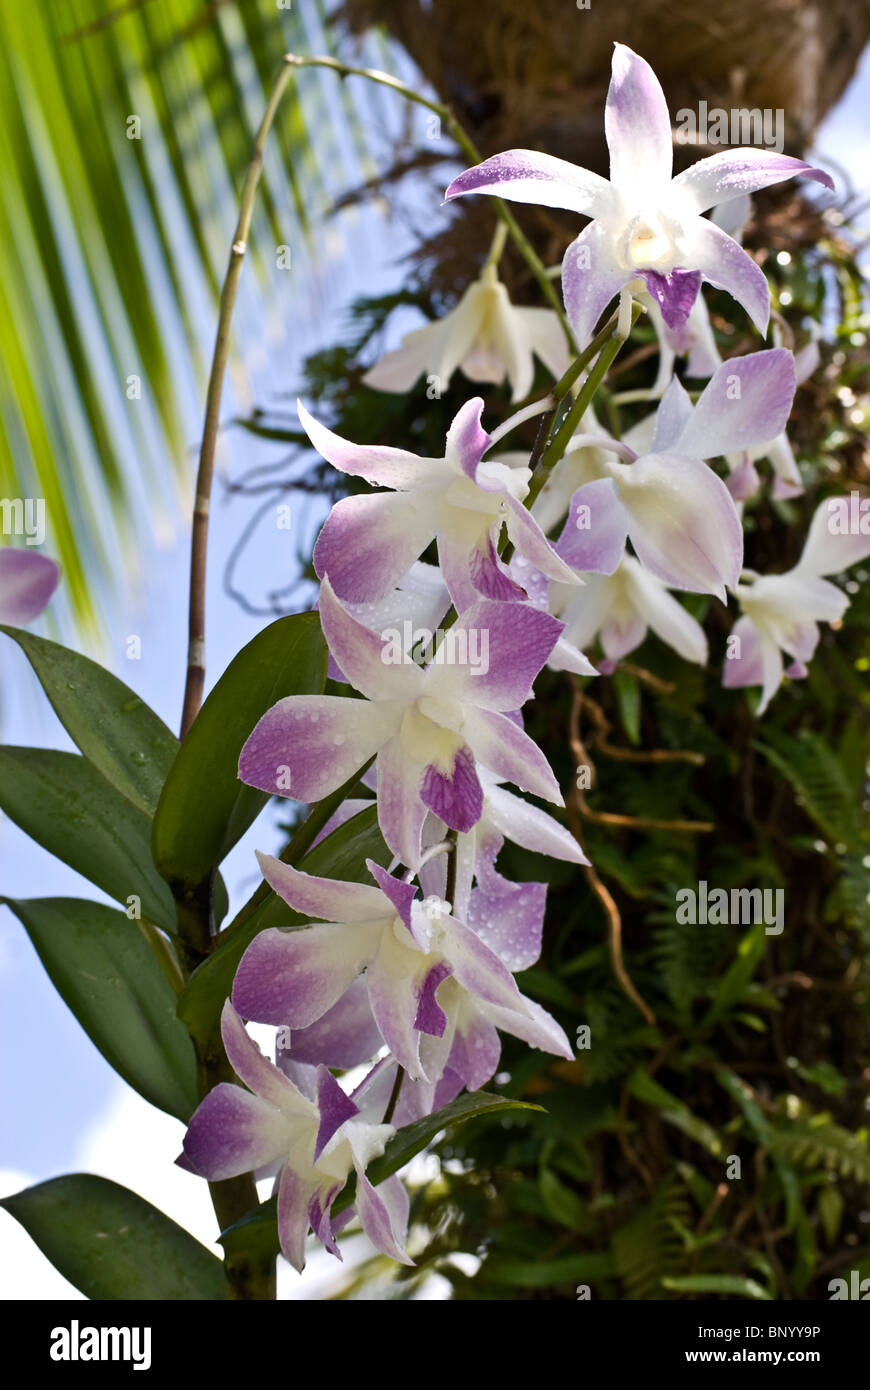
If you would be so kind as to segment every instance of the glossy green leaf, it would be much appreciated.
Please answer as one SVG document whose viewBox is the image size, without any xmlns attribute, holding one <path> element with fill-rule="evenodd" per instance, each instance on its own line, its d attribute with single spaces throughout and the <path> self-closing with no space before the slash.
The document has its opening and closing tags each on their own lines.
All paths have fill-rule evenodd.
<svg viewBox="0 0 870 1390">
<path fill-rule="evenodd" d="M 166 878 L 191 887 L 203 882 L 268 802 L 268 795 L 238 782 L 238 760 L 242 747 L 259 720 L 278 700 L 292 695 L 321 693 L 325 682 L 327 651 L 317 614 L 307 613 L 281 618 L 264 629 L 235 657 L 206 700 L 177 755 L 165 783 L 154 820 L 152 845 L 155 863 Z"/>
<path fill-rule="evenodd" d="M 153 814 L 178 745 L 177 740 L 160 718 L 131 690 L 113 674 L 79 653 L 20 629 L 0 626 L 0 630 L 16 641 L 28 657 L 59 719 L 78 748 L 99 773 L 119 792 L 147 815 Z"/>
<path fill-rule="evenodd" d="M 138 1195 L 111 1180 L 79 1172 L 51 1179 L 1 1200 L 0 1205 L 17 1220 L 56 1269 L 90 1300 L 204 1301 L 224 1298 L 223 1268 L 219 1259 L 176 1223 Z"/>
<path fill-rule="evenodd" d="M 176 996 L 136 922 L 115 909 L 82 899 L 60 898 L 17 900 L 2 898 L 23 924 L 56 989 L 110 1065 L 148 1101 L 186 1122 L 197 1102 L 196 1067 L 192 1042 L 175 1015 Z"/>
<path fill-rule="evenodd" d="M 531 1111 L 541 1113 L 543 1107 L 482 1091 L 464 1094 L 438 1111 L 400 1129 L 388 1142 L 383 1155 L 371 1162 L 366 1171 L 367 1178 L 375 1186 L 395 1173 L 426 1147 L 442 1130 L 483 1115 L 511 1111 Z M 279 1248 L 276 1220 L 276 1198 L 271 1198 L 222 1234 L 221 1242 L 227 1250 L 251 1250 L 259 1254 L 276 1253 Z M 355 1176 L 348 1182 L 333 1204 L 332 1212 L 334 1216 L 353 1204 L 355 1191 Z"/>
<path fill-rule="evenodd" d="M 142 916 L 171 934 L 176 928 L 175 906 L 169 889 L 153 865 L 150 847 L 151 822 L 147 816 L 106 782 L 85 758 L 73 753 L 31 748 L 0 747 L 0 807 L 27 835 L 126 907 L 133 894 L 140 899 Z"/>
<path fill-rule="evenodd" d="M 227 929 L 227 939 L 194 971 L 178 1003 L 178 1014 L 194 1036 L 204 1037 L 213 1029 L 231 989 L 234 975 L 244 950 L 258 933 L 268 927 L 302 927 L 308 920 L 294 912 L 271 889 L 249 917 L 237 927 Z M 369 858 L 384 867 L 391 857 L 379 830 L 375 805 L 355 816 L 336 829 L 305 856 L 299 866 L 301 870 L 319 876 L 354 882 L 371 882 L 364 861 Z"/>
</svg>

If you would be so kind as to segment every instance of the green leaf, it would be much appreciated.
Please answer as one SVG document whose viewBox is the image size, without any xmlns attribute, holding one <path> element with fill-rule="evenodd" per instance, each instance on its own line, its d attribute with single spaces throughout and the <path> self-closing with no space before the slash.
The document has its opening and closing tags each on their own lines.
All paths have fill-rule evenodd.
<svg viewBox="0 0 870 1390">
<path fill-rule="evenodd" d="M 637 1068 L 627 1080 L 627 1089 L 638 1099 L 654 1106 L 660 1111 L 663 1119 L 673 1125 L 701 1145 L 716 1158 L 723 1154 L 722 1141 L 711 1126 L 694 1115 L 687 1105 L 663 1087 L 641 1068 Z"/>
<path fill-rule="evenodd" d="M 263 630 L 236 656 L 206 700 L 178 753 L 167 776 L 154 820 L 152 845 L 155 863 L 167 880 L 192 887 L 202 883 L 269 801 L 268 794 L 238 782 L 238 760 L 242 747 L 259 720 L 278 700 L 291 695 L 321 693 L 325 682 L 327 651 L 317 614 L 305 613 L 279 619 Z"/>
<path fill-rule="evenodd" d="M 732 1006 L 742 998 L 759 962 L 764 955 L 766 944 L 766 935 L 764 925 L 756 922 L 740 941 L 735 959 L 720 980 L 703 1023 L 703 1027 L 708 1027 L 728 1014 Z"/>
<path fill-rule="evenodd" d="M 119 679 L 93 661 L 58 644 L 17 629 L 0 625 L 0 630 L 17 642 L 28 658 L 62 724 L 85 757 L 113 787 L 147 815 L 152 815 L 177 748 L 177 739 L 157 715 Z"/>
<path fill-rule="evenodd" d="M 195 970 L 178 1002 L 178 1015 L 194 1036 L 204 1038 L 213 1029 L 231 989 L 233 978 L 244 950 L 260 931 L 268 927 L 292 928 L 306 925 L 307 919 L 294 912 L 271 890 L 252 914 Z M 299 869 L 314 875 L 353 882 L 370 882 L 365 860 L 369 858 L 384 867 L 391 857 L 379 830 L 375 805 L 355 816 L 336 829 L 302 859 Z"/>
<path fill-rule="evenodd" d="M 142 916 L 171 934 L 176 930 L 175 906 L 169 889 L 153 865 L 150 848 L 150 818 L 108 784 L 85 758 L 71 752 L 0 746 L 0 808 L 30 837 L 124 906 L 131 895 L 140 897 Z"/>
<path fill-rule="evenodd" d="M 22 922 L 54 986 L 110 1065 L 148 1101 L 186 1122 L 198 1101 L 195 1058 L 191 1041 L 175 1014 L 176 998 L 168 981 L 136 923 L 117 910 L 87 900 L 67 898 L 16 900 L 0 898 Z"/>
<path fill-rule="evenodd" d="M 636 746 L 641 742 L 641 696 L 640 685 L 637 677 L 628 672 L 618 670 L 613 673 L 612 683 L 617 702 L 623 729 L 630 743 Z"/>
<path fill-rule="evenodd" d="M 203 1301 L 224 1298 L 223 1268 L 219 1259 L 171 1219 L 136 1194 L 106 1178 L 80 1173 L 53 1178 L 0 1201 L 0 1205 L 20 1223 L 53 1266 L 90 1300 Z"/>
<path fill-rule="evenodd" d="M 834 1183 L 830 1183 L 819 1191 L 817 1207 L 827 1244 L 833 1246 L 839 1233 L 845 1206 L 844 1200 L 837 1187 Z"/>
<path fill-rule="evenodd" d="M 427 1146 L 444 1129 L 488 1113 L 521 1110 L 541 1112 L 542 1107 L 482 1091 L 464 1094 L 438 1111 L 402 1128 L 388 1141 L 383 1155 L 371 1162 L 366 1171 L 367 1178 L 375 1186 L 396 1172 Z M 241 1250 L 255 1254 L 277 1253 L 279 1249 L 276 1220 L 276 1198 L 271 1198 L 222 1233 L 220 1240 L 226 1251 Z M 353 1204 L 355 1191 L 355 1176 L 348 1182 L 333 1204 L 332 1212 L 334 1216 Z"/>
<path fill-rule="evenodd" d="M 681 1292 L 716 1293 L 733 1294 L 749 1300 L 758 1300 L 771 1301 L 771 1296 L 757 1281 L 747 1278 L 721 1274 L 663 1277 L 661 1281 L 662 1286 L 670 1290 Z"/>
</svg>

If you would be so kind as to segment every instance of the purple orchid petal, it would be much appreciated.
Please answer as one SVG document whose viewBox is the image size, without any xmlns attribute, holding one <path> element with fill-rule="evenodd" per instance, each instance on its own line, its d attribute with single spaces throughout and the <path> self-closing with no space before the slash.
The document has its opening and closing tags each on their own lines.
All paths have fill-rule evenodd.
<svg viewBox="0 0 870 1390">
<path fill-rule="evenodd" d="M 298 402 L 299 418 L 315 449 L 325 459 L 342 472 L 363 478 L 373 484 L 396 489 L 414 489 L 443 480 L 443 461 L 434 459 L 421 458 L 407 451 L 389 447 L 356 445 L 342 438 L 322 425 Z"/>
<path fill-rule="evenodd" d="M 619 466 L 620 499 L 630 515 L 629 537 L 641 563 L 670 586 L 725 597 L 725 585 L 736 587 L 743 562 L 743 534 L 739 515 L 725 485 L 706 464 L 677 454 L 648 454 L 629 466 Z"/>
<path fill-rule="evenodd" d="M 190 1170 L 209 1181 L 221 1181 L 272 1163 L 287 1150 L 289 1135 L 287 1119 L 271 1105 L 237 1086 L 221 1082 L 209 1092 L 192 1116 L 183 1144 L 185 1163 Z"/>
<path fill-rule="evenodd" d="M 629 524 L 628 514 L 619 499 L 614 479 L 604 478 L 585 484 L 574 493 L 565 525 L 556 547 L 561 558 L 578 571 L 611 574 L 618 568 L 624 553 Z"/>
<path fill-rule="evenodd" d="M 331 1205 L 340 1190 L 340 1185 L 331 1185 L 323 1191 L 319 1189 L 311 1196 L 308 1206 L 308 1220 L 314 1234 L 328 1252 L 341 1261 L 343 1257 L 337 1243 L 336 1234 L 331 1218 Z"/>
<path fill-rule="evenodd" d="M 731 472 L 725 481 L 729 492 L 736 502 L 742 502 L 755 495 L 758 491 L 761 481 L 757 470 L 749 454 L 745 452 L 738 467 Z"/>
<path fill-rule="evenodd" d="M 334 505 L 318 537 L 313 554 L 314 567 L 319 578 L 329 577 L 336 594 L 347 602 L 368 603 L 382 599 L 389 593 L 435 537 L 438 520 L 424 494 L 377 493 L 343 498 Z"/>
<path fill-rule="evenodd" d="M 53 560 L 32 550 L 4 548 L 0 552 L 0 622 L 21 628 L 36 619 L 46 607 L 59 583 L 60 570 Z"/>
<path fill-rule="evenodd" d="M 389 915 L 389 908 L 379 890 L 371 886 L 319 877 L 300 871 L 272 856 L 257 852 L 257 858 L 263 876 L 272 888 L 291 908 L 310 919 L 342 924 L 371 922 L 386 919 Z"/>
<path fill-rule="evenodd" d="M 445 202 L 468 193 L 490 194 L 513 201 L 566 209 L 594 217 L 610 209 L 613 203 L 613 193 L 607 181 L 592 172 L 568 162 L 536 151 L 513 149 L 491 157 L 461 174 L 451 182 L 445 193 Z"/>
<path fill-rule="evenodd" d="M 527 969 L 540 958 L 547 885 L 539 883 L 508 884 L 508 892 L 489 893 L 479 886 L 471 895 L 467 916 L 468 924 L 511 972 Z"/>
<path fill-rule="evenodd" d="M 292 1030 L 290 1034 L 289 1049 L 279 1048 L 276 1058 L 279 1069 L 283 1071 L 289 1062 L 315 1065 L 322 1063 L 331 1068 L 346 1070 L 357 1066 L 373 1057 L 382 1046 L 382 1039 L 372 1014 L 364 975 L 360 975 L 336 1003 L 315 1023 L 304 1029 Z"/>
<path fill-rule="evenodd" d="M 358 1179 L 355 1205 L 364 1232 L 377 1249 L 399 1263 L 410 1266 L 414 1263 L 401 1246 L 406 1236 L 408 1213 L 408 1202 L 406 1193 L 403 1201 L 399 1194 L 399 1188 L 405 1193 L 401 1182 L 395 1175 L 374 1189 L 361 1168 L 357 1166 Z"/>
<path fill-rule="evenodd" d="M 411 905 L 416 896 L 417 890 L 415 886 L 395 877 L 371 859 L 366 859 L 366 867 L 375 880 L 379 889 L 388 899 L 401 919 L 410 931 L 411 925 Z"/>
<path fill-rule="evenodd" d="M 655 419 L 655 426 L 652 444 L 652 452 L 667 451 L 676 447 L 676 443 L 691 417 L 693 408 L 690 396 L 677 378 L 673 376 L 659 404 Z"/>
<path fill-rule="evenodd" d="M 605 128 L 610 157 L 610 179 L 621 191 L 636 194 L 639 188 L 666 184 L 671 178 L 673 158 L 670 115 L 661 85 L 649 64 L 625 45 L 616 42 L 612 62 L 612 74 L 605 106 Z"/>
<path fill-rule="evenodd" d="M 421 834 L 427 811 L 420 795 L 426 765 L 410 758 L 401 738 L 397 736 L 389 741 L 379 752 L 377 764 L 378 786 L 378 820 L 385 841 L 390 850 L 408 868 L 416 868 L 421 854 Z"/>
<path fill-rule="evenodd" d="M 766 334 L 769 321 L 770 307 L 770 294 L 767 280 L 758 265 L 737 243 L 708 219 L 696 218 L 686 230 L 684 240 L 687 262 L 700 271 L 708 282 L 731 295 L 745 310 L 762 335 Z"/>
<path fill-rule="evenodd" d="M 322 628 L 331 652 L 339 662 L 346 679 L 370 700 L 413 700 L 421 693 L 423 678 L 419 668 L 412 663 L 399 665 L 388 660 L 390 652 L 384 633 L 373 632 L 352 616 L 336 597 L 329 580 L 325 578 L 320 586 L 319 609 Z"/>
<path fill-rule="evenodd" d="M 611 234 L 598 222 L 591 222 L 568 248 L 562 263 L 562 289 L 566 313 L 579 347 L 584 348 L 590 340 L 594 328 L 601 313 L 618 292 L 635 276 L 635 272 L 621 266 L 615 258 Z"/>
<path fill-rule="evenodd" d="M 454 917 L 445 915 L 441 919 L 443 934 L 442 952 L 450 965 L 456 982 L 471 994 L 482 1000 L 509 1008 L 519 1008 L 519 993 L 513 976 L 496 954 L 471 927 Z"/>
<path fill-rule="evenodd" d="M 515 602 L 524 601 L 527 596 L 525 590 L 511 578 L 510 574 L 498 557 L 491 534 L 487 532 L 473 550 L 468 560 L 468 575 L 472 586 L 476 593 L 473 601 L 477 601 L 478 596 L 501 602 Z"/>
<path fill-rule="evenodd" d="M 528 510 L 515 497 L 509 496 L 505 498 L 507 505 L 506 528 L 518 554 L 531 564 L 542 574 L 551 580 L 572 584 L 576 583 L 576 578 L 571 569 L 560 557 Z"/>
<path fill-rule="evenodd" d="M 502 835 L 530 851 L 573 863 L 586 864 L 588 859 L 570 831 L 541 809 L 499 786 L 491 786 L 486 789 L 485 820 Z"/>
<path fill-rule="evenodd" d="M 420 1059 L 420 1034 L 415 1026 L 421 981 L 427 971 L 426 956 L 413 947 L 410 939 L 407 947 L 400 944 L 393 932 L 386 932 L 382 937 L 377 955 L 367 970 L 366 977 L 372 1012 L 381 1034 L 394 1057 L 413 1080 L 424 1075 Z"/>
<path fill-rule="evenodd" d="M 599 663 L 603 673 L 611 674 L 617 663 L 634 650 L 643 642 L 647 634 L 648 627 L 642 616 L 635 612 L 612 613 L 601 625 L 600 639 L 607 661 Z"/>
<path fill-rule="evenodd" d="M 436 1082 L 404 1080 L 395 1113 L 394 1120 L 397 1127 L 402 1127 L 418 1119 L 423 1118 L 444 1107 L 457 1097 L 464 1087 L 463 1079 L 448 1066 Z"/>
<path fill-rule="evenodd" d="M 317 1074 L 317 1102 L 320 1118 L 314 1153 L 315 1164 L 330 1141 L 345 1122 L 359 1115 L 358 1107 L 347 1095 L 325 1065 L 320 1065 Z"/>
<path fill-rule="evenodd" d="M 438 558 L 441 571 L 451 600 L 458 613 L 462 613 L 480 599 L 481 595 L 476 584 L 500 586 L 500 581 L 492 572 L 487 560 L 492 548 L 489 530 L 482 538 L 477 536 L 469 540 L 463 537 L 461 525 L 458 534 L 450 534 L 443 530 L 438 534 Z M 506 595 L 500 590 L 497 597 L 503 599 Z"/>
<path fill-rule="evenodd" d="M 233 1002 L 243 1016 L 259 1022 L 294 1028 L 304 1028 L 316 1022 L 337 1002 L 377 952 L 383 923 L 369 925 L 320 924 L 289 932 L 272 927 L 257 935 L 242 956 L 233 985 Z"/>
<path fill-rule="evenodd" d="M 718 368 L 700 396 L 678 439 L 672 446 L 675 452 L 703 459 L 710 459 L 727 453 L 762 445 L 774 439 L 784 428 L 790 412 L 796 387 L 794 357 L 786 349 L 771 349 L 727 360 Z"/>
<path fill-rule="evenodd" d="M 813 179 L 834 192 L 835 185 L 827 173 L 798 159 L 763 148 L 744 147 L 732 150 L 724 150 L 697 162 L 676 176 L 672 188 L 692 211 L 699 213 L 750 193 L 797 176 Z"/>
<path fill-rule="evenodd" d="M 420 791 L 422 803 L 450 827 L 462 833 L 469 831 L 480 818 L 483 806 L 483 792 L 476 772 L 475 761 L 469 749 L 463 745 L 455 751 L 452 768 L 447 770 L 431 764 L 426 767 Z"/>
<path fill-rule="evenodd" d="M 484 1006 L 486 1014 L 499 1030 L 510 1034 L 543 1051 L 572 1060 L 574 1055 L 565 1032 L 552 1016 L 533 1001 L 521 995 L 524 1012 L 506 1010 L 489 1004 Z"/>
<path fill-rule="evenodd" d="M 542 669 L 563 629 L 562 623 L 532 606 L 481 600 L 467 610 L 448 633 L 453 664 L 432 664 L 427 671 L 426 694 L 467 701 L 477 707 L 503 712 L 517 710 L 531 697 L 533 681 Z"/>
<path fill-rule="evenodd" d="M 524 790 L 560 805 L 564 804 L 557 782 L 543 754 L 534 742 L 505 715 L 484 709 L 474 710 L 466 705 L 464 715 L 464 735 L 476 758 L 487 768 Z"/>
<path fill-rule="evenodd" d="M 242 1020 L 228 999 L 224 1005 L 221 1017 L 221 1034 L 228 1061 L 236 1075 L 254 1094 L 286 1115 L 309 1118 L 313 1115 L 311 1103 L 261 1052 L 246 1030 Z"/>
<path fill-rule="evenodd" d="M 312 842 L 312 848 L 316 847 L 334 831 L 362 812 L 372 807 L 375 803 L 367 798 L 348 798 L 341 805 L 319 833 Z"/>
<path fill-rule="evenodd" d="M 501 1053 L 501 1041 L 495 1026 L 483 1013 L 476 1009 L 466 1008 L 457 1024 L 449 1059 L 450 1070 L 462 1080 L 469 1091 L 477 1090 L 491 1079 L 498 1065 Z"/>
<path fill-rule="evenodd" d="M 420 988 L 417 1011 L 414 1022 L 414 1027 L 420 1031 L 439 1038 L 444 1035 L 448 1019 L 436 999 L 437 989 L 443 981 L 451 975 L 451 969 L 445 962 L 439 962 L 430 968 L 425 977 Z"/>
<path fill-rule="evenodd" d="M 401 717 L 401 705 L 364 703 L 352 698 L 324 696 L 290 696 L 278 702 L 262 717 L 241 750 L 238 775 L 243 782 L 275 795 L 281 795 L 308 802 L 319 800 L 340 786 L 391 738 Z"/>
<path fill-rule="evenodd" d="M 301 1273 L 305 1265 L 305 1246 L 309 1223 L 309 1207 L 312 1195 L 316 1189 L 312 1184 L 304 1182 L 289 1166 L 285 1166 L 280 1176 L 277 1199 L 277 1225 L 281 1250 L 291 1266 Z"/>
<path fill-rule="evenodd" d="M 773 696 L 781 684 L 783 676 L 783 664 L 780 650 L 769 637 L 761 632 L 752 620 L 744 615 L 735 623 L 730 639 L 738 638 L 739 647 L 734 649 L 730 642 L 731 654 L 726 657 L 723 669 L 723 687 L 731 689 L 757 685 L 762 687 L 762 700 L 756 712 L 759 717 L 765 712 Z"/>
<path fill-rule="evenodd" d="M 649 293 L 659 305 L 666 326 L 673 331 L 678 331 L 686 325 L 700 289 L 701 281 L 701 272 L 676 269 L 667 273 L 647 270 L 640 273 Z"/>
<path fill-rule="evenodd" d="M 448 430 L 446 444 L 446 462 L 458 467 L 472 482 L 476 482 L 478 468 L 483 455 L 491 445 L 491 437 L 482 427 L 481 420 L 484 404 L 482 398 L 476 397 L 465 403 L 456 415 Z"/>
</svg>

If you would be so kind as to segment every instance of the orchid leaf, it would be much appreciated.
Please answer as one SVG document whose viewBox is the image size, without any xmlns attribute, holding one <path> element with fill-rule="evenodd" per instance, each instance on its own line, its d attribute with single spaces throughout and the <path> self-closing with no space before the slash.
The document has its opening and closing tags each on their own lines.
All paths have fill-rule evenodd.
<svg viewBox="0 0 870 1390">
<path fill-rule="evenodd" d="M 204 1301 L 224 1298 L 224 1280 L 221 1262 L 185 1230 L 137 1194 L 105 1178 L 84 1172 L 53 1178 L 1 1200 L 0 1205 L 21 1224 L 45 1256 L 63 1276 L 90 1300 Z"/>
<path fill-rule="evenodd" d="M 304 613 L 279 619 L 260 632 L 234 659 L 204 703 L 169 771 L 155 815 L 152 844 L 155 863 L 168 881 L 191 887 L 203 882 L 258 815 L 269 799 L 268 794 L 238 782 L 238 761 L 240 750 L 261 716 L 280 699 L 292 695 L 320 693 L 325 683 L 327 652 L 316 613 Z"/>
<path fill-rule="evenodd" d="M 196 1065 L 192 1042 L 175 1016 L 175 994 L 136 922 L 117 910 L 95 902 L 71 898 L 48 898 L 23 900 L 1 899 L 22 922 L 55 988 L 109 1064 L 148 1102 L 186 1122 L 197 1103 Z"/>
<path fill-rule="evenodd" d="M 167 886 L 156 870 L 151 859 L 149 818 L 103 779 L 86 759 L 74 753 L 30 748 L 0 747 L 0 807 L 25 833 L 125 907 L 131 895 L 139 898 L 142 916 L 170 934 L 176 930 L 175 904 Z"/>
<path fill-rule="evenodd" d="M 90 659 L 56 643 L 15 628 L 0 626 L 0 630 L 17 642 L 27 656 L 55 712 L 79 750 L 111 785 L 144 813 L 153 815 L 178 742 L 163 721 L 122 681 Z"/>
</svg>

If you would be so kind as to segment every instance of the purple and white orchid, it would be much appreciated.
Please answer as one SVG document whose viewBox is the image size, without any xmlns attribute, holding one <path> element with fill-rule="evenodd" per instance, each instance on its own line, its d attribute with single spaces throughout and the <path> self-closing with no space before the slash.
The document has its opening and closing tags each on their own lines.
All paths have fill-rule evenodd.
<svg viewBox="0 0 870 1390">
<path fill-rule="evenodd" d="M 300 404 L 299 417 L 317 452 L 341 471 L 395 491 L 344 498 L 333 507 L 314 548 L 314 562 L 318 577 L 328 577 L 337 596 L 354 603 L 379 601 L 393 589 L 436 538 L 441 571 L 458 612 L 482 597 L 516 602 L 526 597 L 499 559 L 497 545 L 503 525 L 516 550 L 550 578 L 571 581 L 571 576 L 522 502 L 528 492 L 530 471 L 483 458 L 494 442 L 481 425 L 482 399 L 475 398 L 462 407 L 448 430 L 445 455 L 442 459 L 421 458 L 405 450 L 351 444 L 319 424 Z"/>
<path fill-rule="evenodd" d="M 529 606 L 481 599 L 446 632 L 431 664 L 424 670 L 392 646 L 355 619 L 338 601 L 328 580 L 323 580 L 319 605 L 322 626 L 332 653 L 344 676 L 367 700 L 331 696 L 292 696 L 280 701 L 262 718 L 242 749 L 238 772 L 242 780 L 262 790 L 312 802 L 330 794 L 377 754 L 379 822 L 388 847 L 409 869 L 418 866 L 423 821 L 430 810 L 456 831 L 467 831 L 479 820 L 484 802 L 475 762 L 543 798 L 563 805 L 556 779 L 536 744 L 507 715 L 529 699 L 533 680 L 547 660 L 563 627 L 557 620 Z"/>
<path fill-rule="evenodd" d="M 711 208 L 798 175 L 816 180 L 833 190 L 830 175 L 798 159 L 756 147 L 728 149 L 699 161 L 674 178 L 671 120 L 661 85 L 648 63 L 624 45 L 616 43 L 605 111 L 605 128 L 610 157 L 610 181 L 569 162 L 530 150 L 512 150 L 492 157 L 459 175 L 446 189 L 446 200 L 470 193 L 484 193 L 515 201 L 568 209 L 592 219 L 568 249 L 561 270 L 566 311 L 580 348 L 588 342 L 599 316 L 613 297 L 639 277 L 659 305 L 666 325 L 676 330 L 686 323 L 703 279 L 734 296 L 764 335 L 769 321 L 769 289 L 762 271 L 738 243 L 702 214 Z"/>
<path fill-rule="evenodd" d="M 375 1188 L 365 1176 L 366 1166 L 381 1153 L 395 1129 L 377 1120 L 362 1102 L 363 1088 L 349 1097 L 324 1065 L 317 1068 L 314 1097 L 306 1095 L 259 1051 L 229 1000 L 221 1018 L 221 1034 L 227 1057 L 236 1075 L 248 1089 L 222 1082 L 210 1091 L 194 1113 L 184 1139 L 182 1166 L 214 1183 L 251 1171 L 266 1169 L 276 1172 L 278 1234 L 283 1254 L 298 1272 L 304 1268 L 306 1235 L 310 1227 L 329 1251 L 341 1259 L 330 1214 L 332 1205 L 351 1173 L 356 1173 L 355 1206 L 365 1233 L 377 1248 L 402 1264 L 412 1263 L 403 1248 L 407 1230 L 408 1198 L 401 1181 L 394 1175 Z"/>
</svg>

